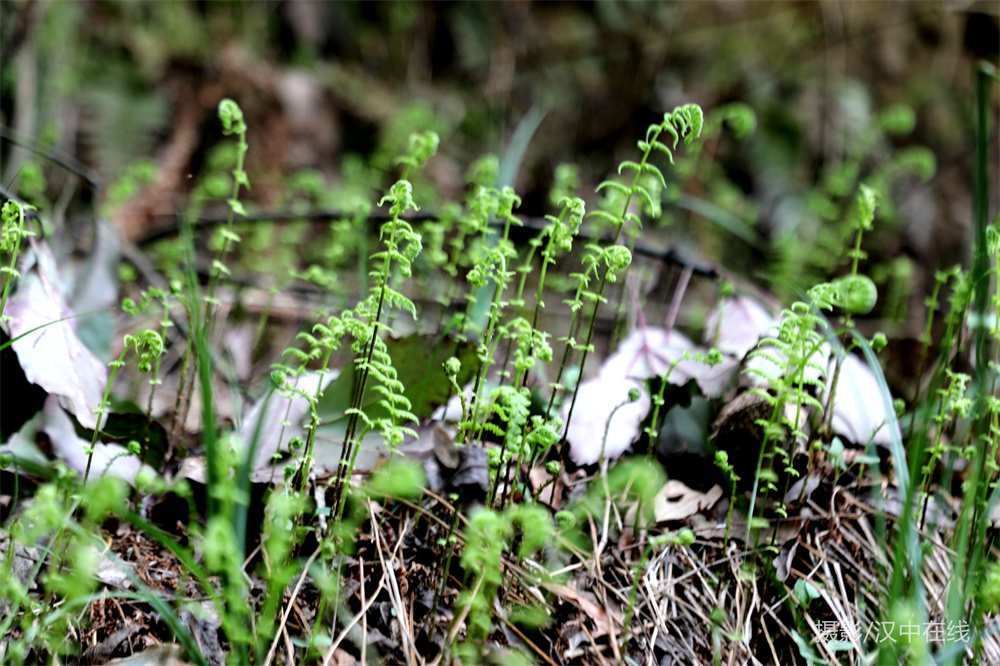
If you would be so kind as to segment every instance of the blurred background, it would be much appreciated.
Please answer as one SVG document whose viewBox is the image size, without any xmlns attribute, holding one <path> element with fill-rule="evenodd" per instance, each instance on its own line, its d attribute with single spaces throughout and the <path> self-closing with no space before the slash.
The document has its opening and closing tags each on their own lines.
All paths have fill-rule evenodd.
<svg viewBox="0 0 1000 666">
<path fill-rule="evenodd" d="M 251 210 L 354 210 L 360 200 L 375 203 L 397 174 L 391 159 L 405 148 L 409 132 L 431 129 L 441 134 L 441 149 L 427 167 L 424 213 L 440 213 L 442 200 L 462 197 L 468 165 L 489 151 L 500 156 L 502 182 L 514 185 L 523 199 L 519 214 L 532 218 L 553 212 L 548 196 L 560 164 L 574 165 L 580 195 L 595 201 L 594 188 L 623 159 L 632 158 L 646 127 L 676 106 L 694 101 L 712 115 L 700 156 L 688 161 L 663 194 L 664 217 L 643 229 L 643 240 L 654 249 L 678 248 L 771 290 L 785 299 L 842 269 L 858 183 L 873 184 L 882 197 L 865 269 L 878 282 L 882 298 L 871 323 L 903 340 L 919 337 L 925 320 L 924 300 L 936 270 L 969 261 L 976 69 L 980 60 L 997 63 L 1000 33 L 996 2 L 378 2 L 136 2 L 6 0 L 0 4 L 0 176 L 5 187 L 48 212 L 56 232 L 65 220 L 78 252 L 88 252 L 86 234 L 72 233 L 74 215 L 103 214 L 122 238 L 169 266 L 169 249 L 157 242 L 173 232 L 195 186 L 226 160 L 215 149 L 224 142 L 215 107 L 226 96 L 242 105 L 249 129 L 248 163 Z M 289 253 L 311 232 L 287 226 L 284 235 Z M 990 141 L 993 198 L 996 202 L 997 140 Z M 1000 105 L 992 86 L 993 129 Z"/>
</svg>

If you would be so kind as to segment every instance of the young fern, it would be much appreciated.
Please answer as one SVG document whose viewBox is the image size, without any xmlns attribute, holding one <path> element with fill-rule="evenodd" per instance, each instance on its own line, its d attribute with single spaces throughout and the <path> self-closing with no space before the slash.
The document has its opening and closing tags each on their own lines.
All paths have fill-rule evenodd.
<svg viewBox="0 0 1000 666">
<path fill-rule="evenodd" d="M 168 295 L 156 287 L 152 287 L 141 293 L 141 298 L 138 304 L 131 298 L 122 299 L 122 310 L 131 316 L 136 316 L 146 311 L 154 300 L 158 300 L 163 312 L 163 317 L 159 323 L 160 327 L 159 335 L 164 341 L 167 337 L 168 332 L 174 325 L 170 317 L 170 305 Z M 156 387 L 163 383 L 159 376 L 159 370 L 161 358 L 158 354 L 152 366 L 149 379 L 150 389 L 146 410 L 147 416 L 151 418 L 153 402 Z"/>
<path fill-rule="evenodd" d="M 545 219 L 550 222 L 541 233 L 530 241 L 530 251 L 522 267 L 518 269 L 522 274 L 517 297 L 512 303 L 523 308 L 522 295 L 527 276 L 533 270 L 532 261 L 535 251 L 544 244 L 545 246 L 540 253 L 542 258 L 539 279 L 531 325 L 537 327 L 541 310 L 545 305 L 542 297 L 548 268 L 556 263 L 557 251 L 567 255 L 572 249 L 573 240 L 579 232 L 580 226 L 586 213 L 585 202 L 577 197 L 563 197 L 558 201 L 561 211 L 558 217 L 547 215 Z"/>
<path fill-rule="evenodd" d="M 491 633 L 494 601 L 498 592 L 505 581 L 501 557 L 511 546 L 517 526 L 521 537 L 515 554 L 518 560 L 529 557 L 545 547 L 553 531 L 552 519 L 546 509 L 533 505 L 512 505 L 502 512 L 481 508 L 471 515 L 466 535 L 466 545 L 460 561 L 471 581 L 459 596 L 456 607 L 462 609 L 457 615 L 448 639 L 453 640 L 463 619 L 467 628 L 466 640 L 455 650 L 465 663 L 484 663 L 484 643 Z"/>
<path fill-rule="evenodd" d="M 226 136 L 236 134 L 235 163 L 232 172 L 231 184 L 224 174 L 213 171 L 206 175 L 191 193 L 190 207 L 182 221 L 181 237 L 185 247 L 182 253 L 193 271 L 193 256 L 190 257 L 193 240 L 190 235 L 190 227 L 206 201 L 227 196 L 228 213 L 226 225 L 219 228 L 216 238 L 220 250 L 212 265 L 212 272 L 207 291 L 201 298 L 204 302 L 204 311 L 199 310 L 197 293 L 200 289 L 189 275 L 178 280 L 178 284 L 188 283 L 188 299 L 180 299 L 186 310 L 191 333 L 203 332 L 206 340 L 210 340 L 215 323 L 214 314 L 218 301 L 216 293 L 222 275 L 230 272 L 224 261 L 231 244 L 240 242 L 240 237 L 231 229 L 236 215 L 246 216 L 246 211 L 238 198 L 241 187 L 250 190 L 249 179 L 243 167 L 248 145 L 246 141 L 247 127 L 240 107 L 229 98 L 220 101 L 217 111 Z M 172 441 L 178 440 L 190 407 L 194 388 L 195 361 L 202 361 L 195 352 L 196 344 L 187 344 L 184 354 L 171 434 Z M 210 164 L 215 159 L 221 162 L 227 157 L 226 150 L 216 150 L 209 160 Z M 168 273 L 175 272 L 176 266 L 167 268 Z"/>
<path fill-rule="evenodd" d="M 5 320 L 4 312 L 11 285 L 20 275 L 16 268 L 18 255 L 22 239 L 35 234 L 25 228 L 25 210 L 36 210 L 32 205 L 18 203 L 12 199 L 4 203 L 0 216 L 0 254 L 10 254 L 10 261 L 8 266 L 0 266 L 0 274 L 3 274 L 3 282 L 2 295 L 0 295 L 0 324 Z"/>
<path fill-rule="evenodd" d="M 521 222 L 513 215 L 513 208 L 521 203 L 513 188 L 506 187 L 498 192 L 494 191 L 496 199 L 496 214 L 506 220 L 503 237 L 499 240 L 496 247 L 487 248 L 484 260 L 474 266 L 467 276 L 468 283 L 474 288 L 481 290 L 492 280 L 494 284 L 494 293 L 491 301 L 486 331 L 477 347 L 477 352 L 480 363 L 472 393 L 472 424 L 462 426 L 463 433 L 471 431 L 478 419 L 482 418 L 481 432 L 489 417 L 488 408 L 484 408 L 482 392 L 501 336 L 496 335 L 504 308 L 509 304 L 503 300 L 504 291 L 514 276 L 514 272 L 507 270 L 508 263 L 517 256 L 509 237 L 510 225 L 521 226 Z M 493 197 L 485 187 L 477 201 L 492 208 Z M 486 219 L 483 215 L 488 209 L 477 212 L 477 218 Z M 484 248 L 488 226 L 482 230 Z"/>
<path fill-rule="evenodd" d="M 345 313 L 342 319 L 355 341 L 352 347 L 356 355 L 355 359 L 357 380 L 348 415 L 348 424 L 335 481 L 337 485 L 337 514 L 341 515 L 345 503 L 347 483 L 351 475 L 361 439 L 367 431 L 374 428 L 382 431 L 391 449 L 396 449 L 406 431 L 398 425 L 398 421 L 417 420 L 409 411 L 410 406 L 397 379 L 381 336 L 386 327 L 382 322 L 383 313 L 386 308 L 407 311 L 416 321 L 416 308 L 412 301 L 389 284 L 395 270 L 403 277 L 411 277 L 413 262 L 422 250 L 421 237 L 402 216 L 409 210 L 420 210 L 413 198 L 412 184 L 405 178 L 413 168 L 421 168 L 438 148 L 437 134 L 430 132 L 411 137 L 411 152 L 397 161 L 404 165 L 403 178 L 395 183 L 378 205 L 390 204 L 390 219 L 380 230 L 379 238 L 385 248 L 370 257 L 377 267 L 370 274 L 374 281 L 367 299 L 358 305 L 353 313 Z M 391 417 L 372 422 L 363 410 L 368 381 L 372 376 L 379 381 L 380 404 L 388 410 Z M 359 433 L 359 423 L 363 423 L 363 428 Z"/>
<path fill-rule="evenodd" d="M 795 302 L 783 312 L 776 336 L 764 337 L 747 359 L 758 359 L 758 363 L 749 365 L 743 372 L 758 376 L 770 389 L 755 388 L 751 390 L 766 400 L 773 408 L 771 418 L 758 422 L 764 432 L 754 485 L 754 498 L 751 502 L 751 514 L 759 483 L 763 481 L 765 495 L 777 491 L 774 459 L 780 459 L 787 481 L 799 474 L 792 464 L 792 452 L 783 444 L 807 439 L 804 429 L 807 418 L 806 409 L 815 410 L 813 423 L 824 423 L 827 430 L 832 422 L 834 400 L 843 357 L 838 358 L 829 389 L 823 379 L 830 354 L 824 336 L 820 334 L 825 322 L 819 310 L 843 309 L 842 325 L 845 331 L 853 327 L 852 315 L 869 313 L 875 305 L 877 293 L 874 283 L 866 276 L 858 273 L 859 262 L 867 256 L 861 248 L 862 235 L 872 228 L 877 199 L 874 189 L 862 185 L 857 199 L 856 238 L 853 248 L 847 253 L 852 260 L 851 272 L 847 276 L 812 287 L 808 292 L 808 300 Z M 881 348 L 884 344 L 884 336 L 878 335 L 871 346 Z M 826 393 L 825 405 L 815 397 Z M 784 516 L 784 507 L 780 506 L 777 513 Z M 854 343 L 847 341 L 848 352 Z"/>
<path fill-rule="evenodd" d="M 921 469 L 922 474 L 919 503 L 920 509 L 919 525 L 922 530 L 925 526 L 929 501 L 931 477 L 937 465 L 944 457 L 946 453 L 951 452 L 959 456 L 972 460 L 975 454 L 974 450 L 962 450 L 956 446 L 947 444 L 942 440 L 950 421 L 954 422 L 968 417 L 973 408 L 973 400 L 965 394 L 967 387 L 972 377 L 967 374 L 955 372 L 946 367 L 945 371 L 948 382 L 947 387 L 938 390 L 939 402 L 938 413 L 932 417 L 935 424 L 934 439 L 927 451 L 927 459 Z"/>
<path fill-rule="evenodd" d="M 764 362 L 750 365 L 743 372 L 757 376 L 769 385 L 770 391 L 758 387 L 750 390 L 762 397 L 772 409 L 770 417 L 756 422 L 763 432 L 755 475 L 750 510 L 752 516 L 759 487 L 762 481 L 765 496 L 779 490 L 776 484 L 778 477 L 774 464 L 775 458 L 780 459 L 787 479 L 799 474 L 792 464 L 792 452 L 786 448 L 786 443 L 805 439 L 806 408 L 811 407 L 822 413 L 823 406 L 812 394 L 823 390 L 823 382 L 818 378 L 825 372 L 824 339 L 818 331 L 822 320 L 809 303 L 797 302 L 782 312 L 782 319 L 776 336 L 766 336 L 748 356 L 748 360 L 759 359 Z"/>
<path fill-rule="evenodd" d="M 92 464 L 93 456 L 101 426 L 110 401 L 110 394 L 111 386 L 118 371 L 124 364 L 124 359 L 131 346 L 139 357 L 139 370 L 144 374 L 150 372 L 153 363 L 164 351 L 163 341 L 159 334 L 151 330 L 147 330 L 137 335 L 124 335 L 124 347 L 118 359 L 111 362 L 112 371 L 108 381 L 103 399 L 95 410 L 97 417 L 92 439 L 90 446 L 84 450 L 88 457 L 83 479 L 83 485 L 87 484 Z"/>
<path fill-rule="evenodd" d="M 232 186 L 230 196 L 227 200 L 228 210 L 226 225 L 218 230 L 223 241 L 218 254 L 212 264 L 213 274 L 207 293 L 204 298 L 206 303 L 205 320 L 210 331 L 214 308 L 218 303 L 215 294 L 221 277 L 230 273 L 224 261 L 232 244 L 239 243 L 241 239 L 232 229 L 235 215 L 246 216 L 246 211 L 238 198 L 241 186 L 249 191 L 250 187 L 248 176 L 244 169 L 244 160 L 248 147 L 246 139 L 247 128 L 241 108 L 232 99 L 222 99 L 218 106 L 218 116 L 222 124 L 223 135 L 230 136 L 235 134 L 237 138 L 236 151 L 236 164 L 232 172 Z"/>
<path fill-rule="evenodd" d="M 642 183 L 642 177 L 653 176 L 662 188 L 666 186 L 662 171 L 649 161 L 654 151 L 662 152 L 673 162 L 673 151 L 681 139 L 688 145 L 702 132 L 703 112 L 696 104 L 688 104 L 664 115 L 663 121 L 648 128 L 644 139 L 637 143 L 642 156 L 639 162 L 627 161 L 621 163 L 618 173 L 628 170 L 634 173 L 632 184 L 628 187 L 615 181 L 604 181 L 596 188 L 599 192 L 606 189 L 616 192 L 624 199 L 620 212 L 613 214 L 606 211 L 595 211 L 589 215 L 608 221 L 616 230 L 609 248 L 588 247 L 590 254 L 585 258 L 586 272 L 579 277 L 580 282 L 575 299 L 569 304 L 573 311 L 565 353 L 555 385 L 559 385 L 569 352 L 576 347 L 582 350 L 579 366 L 581 375 L 590 349 L 599 308 L 604 299 L 603 293 L 607 283 L 616 281 L 616 275 L 631 264 L 631 251 L 617 244 L 623 229 L 629 221 L 636 227 L 641 227 L 641 219 L 632 209 L 632 200 L 638 197 L 651 210 L 659 209 L 659 202 Z M 579 348 L 573 338 L 576 311 L 583 306 L 583 296 L 593 303 L 586 340 Z M 593 292 L 586 291 L 592 271 L 595 276 L 602 262 L 604 267 L 597 290 Z M 578 393 L 574 391 L 565 423 L 566 429 L 570 425 Z M 665 133 L 673 138 L 672 147 L 668 146 L 659 139 Z M 555 397 L 554 387 L 549 410 Z"/>
</svg>

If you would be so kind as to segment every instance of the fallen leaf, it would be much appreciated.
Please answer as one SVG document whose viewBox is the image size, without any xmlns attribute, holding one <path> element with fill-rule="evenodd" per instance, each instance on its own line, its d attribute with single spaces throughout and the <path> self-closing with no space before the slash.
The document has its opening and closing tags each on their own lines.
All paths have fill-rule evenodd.
<svg viewBox="0 0 1000 666">
<path fill-rule="evenodd" d="M 777 319 L 761 304 L 756 300 L 746 295 L 723 299 L 716 308 L 711 311 L 705 321 L 704 333 L 705 343 L 716 348 L 724 354 L 732 354 L 740 359 L 756 346 L 760 338 L 777 324 Z"/>
<path fill-rule="evenodd" d="M 834 432 L 859 445 L 864 445 L 871 439 L 877 444 L 888 446 L 894 429 L 898 437 L 899 427 L 895 414 L 887 413 L 877 379 L 867 364 L 854 354 L 850 354 L 843 361 L 834 397 L 832 427 Z"/>
<path fill-rule="evenodd" d="M 77 320 L 75 326 L 77 337 L 99 358 L 110 357 L 117 316 L 114 310 L 119 302 L 118 274 L 121 241 L 108 220 L 102 217 L 94 220 L 95 230 L 94 244 L 90 252 L 79 260 L 70 262 L 70 271 L 75 278 L 72 284 L 67 286 L 69 308 L 76 313 L 103 311 Z"/>
<path fill-rule="evenodd" d="M 344 650 L 338 647 L 334 651 L 327 661 L 324 662 L 324 666 L 354 666 L 358 663 L 356 659 Z"/>
<path fill-rule="evenodd" d="M 54 396 L 50 395 L 46 400 L 43 410 L 43 421 L 38 430 L 45 432 L 50 439 L 54 455 L 82 476 L 87 467 L 88 457 L 85 450 L 92 443 L 77 436 L 74 426 L 68 415 L 62 410 Z M 150 467 L 142 463 L 139 457 L 127 454 L 127 449 L 116 444 L 107 444 L 98 442 L 94 447 L 89 480 L 93 481 L 104 475 L 119 478 L 134 486 L 136 477 L 142 469 L 154 474 Z"/>
<path fill-rule="evenodd" d="M 182 647 L 176 644 L 163 644 L 154 646 L 129 656 L 105 662 L 107 666 L 188 666 L 190 662 L 183 661 L 180 657 L 184 652 Z"/>
<path fill-rule="evenodd" d="M 667 482 L 654 498 L 654 516 L 657 522 L 679 521 L 712 507 L 724 495 L 720 485 L 715 485 L 705 493 L 687 487 L 684 483 L 672 479 Z"/>
<path fill-rule="evenodd" d="M 563 599 L 574 604 L 594 622 L 595 630 L 590 634 L 594 639 L 609 633 L 611 619 L 606 611 L 598 605 L 576 590 L 565 585 L 546 583 L 542 583 L 545 588 Z"/>
<path fill-rule="evenodd" d="M 738 367 L 738 359 L 729 357 L 714 367 L 697 360 L 684 358 L 685 354 L 704 354 L 707 350 L 696 345 L 680 332 L 659 327 L 647 327 L 636 328 L 621 344 L 617 351 L 605 361 L 601 371 L 602 376 L 606 373 L 639 379 L 645 379 L 665 375 L 671 384 L 682 386 L 693 378 L 707 397 L 720 397 L 730 387 Z"/>
<path fill-rule="evenodd" d="M 648 394 L 636 380 L 602 374 L 597 378 L 585 381 L 579 387 L 573 415 L 565 434 L 569 447 L 569 457 L 578 465 L 594 464 L 601 458 L 614 459 L 620 456 L 628 449 L 639 434 L 639 427 L 649 409 L 650 401 Z M 629 402 L 629 392 L 636 388 L 641 394 L 636 402 Z M 566 401 L 563 410 L 563 420 L 567 418 L 570 402 Z"/>
<path fill-rule="evenodd" d="M 12 339 L 25 335 L 11 344 L 27 380 L 59 398 L 59 402 L 86 428 L 92 429 L 97 426 L 95 410 L 103 398 L 108 379 L 108 368 L 76 336 L 74 320 L 56 321 L 74 314 L 66 304 L 55 259 L 45 242 L 34 243 L 36 264 L 24 277 L 18 290 L 8 301 L 4 313 L 10 316 L 9 332 Z"/>
</svg>

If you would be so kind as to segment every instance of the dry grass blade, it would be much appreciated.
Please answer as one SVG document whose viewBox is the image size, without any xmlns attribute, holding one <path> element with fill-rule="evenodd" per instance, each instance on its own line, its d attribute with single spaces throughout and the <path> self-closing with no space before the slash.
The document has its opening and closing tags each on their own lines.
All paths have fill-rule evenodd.
<svg viewBox="0 0 1000 666">
<path fill-rule="evenodd" d="M 359 564 L 362 578 L 362 583 L 360 590 L 362 597 L 362 605 L 360 610 L 345 626 L 328 648 L 322 663 L 327 665 L 333 657 L 335 651 L 353 628 L 361 621 L 362 626 L 361 655 L 361 663 L 366 663 L 367 635 L 367 612 L 375 602 L 378 595 L 385 586 L 387 575 L 384 570 L 375 591 L 367 602 L 364 584 L 364 564 L 362 559 Z"/>
<path fill-rule="evenodd" d="M 371 521 L 374 541 L 382 568 L 389 581 L 389 587 L 390 595 L 397 619 L 402 624 L 400 633 L 404 643 L 404 653 L 408 666 L 412 664 L 416 654 L 412 641 L 411 629 L 407 624 L 407 615 L 405 611 L 394 571 L 385 561 L 380 535 L 380 531 L 371 500 L 369 499 L 367 503 L 368 510 Z M 400 533 L 399 542 L 401 542 L 404 534 Z"/>
</svg>

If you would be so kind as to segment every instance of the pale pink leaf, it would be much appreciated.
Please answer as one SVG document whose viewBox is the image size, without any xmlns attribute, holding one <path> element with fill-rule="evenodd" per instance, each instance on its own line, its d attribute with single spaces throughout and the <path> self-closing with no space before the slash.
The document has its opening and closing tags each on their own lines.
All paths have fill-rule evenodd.
<svg viewBox="0 0 1000 666">
<path fill-rule="evenodd" d="M 614 459 L 620 456 L 628 449 L 639 434 L 639 426 L 649 409 L 650 401 L 646 391 L 634 380 L 608 373 L 580 383 L 572 419 L 566 432 L 566 438 L 570 445 L 569 456 L 577 465 L 586 465 L 598 462 L 602 455 L 607 459 Z M 629 391 L 633 389 L 638 389 L 641 397 L 635 402 L 629 402 Z M 568 416 L 570 401 L 566 400 L 563 411 L 563 420 Z"/>
<path fill-rule="evenodd" d="M 11 338 L 16 338 L 37 327 L 41 328 L 18 339 L 12 345 L 27 380 L 59 398 L 60 403 L 73 414 L 83 427 L 93 429 L 98 425 L 94 411 L 102 400 L 108 379 L 108 367 L 83 345 L 75 332 L 74 320 L 56 321 L 72 314 L 61 291 L 60 279 L 54 258 L 45 243 L 36 243 L 38 262 L 32 270 L 26 274 L 18 290 L 8 302 L 4 314 L 10 317 L 8 324 Z"/>
<path fill-rule="evenodd" d="M 888 446 L 891 440 L 891 428 L 898 432 L 898 422 L 894 414 L 888 414 L 885 408 L 881 390 L 874 374 L 867 364 L 856 355 L 850 354 L 845 358 L 841 368 L 834 398 L 832 426 L 836 433 L 859 445 L 866 444 L 871 438 L 877 444 Z"/>
<path fill-rule="evenodd" d="M 724 354 L 732 354 L 740 359 L 755 347 L 761 337 L 777 324 L 777 319 L 762 305 L 755 299 L 744 296 L 723 299 L 716 308 L 711 311 L 706 319 L 704 330 L 705 343 L 716 348 Z"/>
<path fill-rule="evenodd" d="M 685 359 L 685 354 L 702 355 L 707 351 L 696 345 L 680 332 L 659 327 L 639 327 L 623 340 L 615 354 L 607 359 L 601 371 L 602 376 L 607 373 L 631 378 L 644 379 L 666 375 L 669 383 L 682 386 L 691 379 L 695 380 L 706 397 L 720 397 L 730 386 L 737 370 L 738 362 L 734 359 L 726 359 L 715 367 L 691 358 Z"/>
<path fill-rule="evenodd" d="M 82 476 L 86 470 L 88 458 L 86 451 L 91 442 L 79 437 L 71 420 L 59 405 L 54 396 L 50 395 L 46 400 L 43 410 L 43 422 L 39 429 L 49 437 L 54 455 Z M 127 455 L 127 450 L 119 445 L 98 442 L 94 448 L 89 481 L 95 480 L 104 475 L 119 478 L 134 486 L 136 477 L 143 468 L 150 473 L 154 473 L 151 468 L 143 464 L 137 456 Z"/>
</svg>

